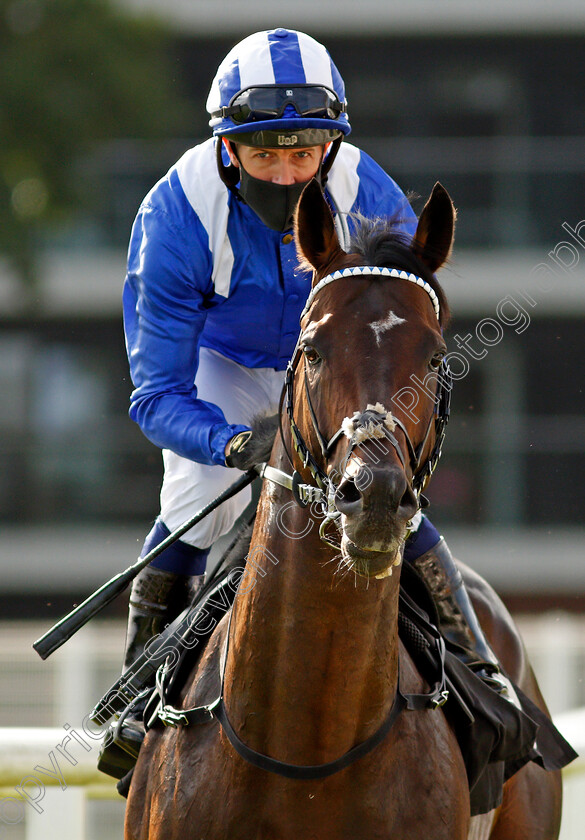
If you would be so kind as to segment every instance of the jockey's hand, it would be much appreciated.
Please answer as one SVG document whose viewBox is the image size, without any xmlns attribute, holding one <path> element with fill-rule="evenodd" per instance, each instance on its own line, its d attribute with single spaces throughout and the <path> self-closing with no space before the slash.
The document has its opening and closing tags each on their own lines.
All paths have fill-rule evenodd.
<svg viewBox="0 0 585 840">
<path fill-rule="evenodd" d="M 244 471 L 254 466 L 256 462 L 250 451 L 249 446 L 252 436 L 252 431 L 243 431 L 231 438 L 226 445 L 225 450 L 225 460 L 226 466 L 237 468 Z"/>
</svg>

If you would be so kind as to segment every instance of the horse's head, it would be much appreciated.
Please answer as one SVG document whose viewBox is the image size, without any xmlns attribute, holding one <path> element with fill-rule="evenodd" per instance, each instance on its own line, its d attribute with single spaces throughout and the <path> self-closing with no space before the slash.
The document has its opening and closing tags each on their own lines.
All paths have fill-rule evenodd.
<svg viewBox="0 0 585 840">
<path fill-rule="evenodd" d="M 300 258 L 313 269 L 313 287 L 301 319 L 299 347 L 289 377 L 288 399 L 294 445 L 299 459 L 295 466 L 305 480 L 316 479 L 335 488 L 334 504 L 340 516 L 342 554 L 346 564 L 365 576 L 385 577 L 399 561 L 409 522 L 418 510 L 420 494 L 438 457 L 450 387 L 443 364 L 446 348 L 441 332 L 449 315 L 444 295 L 433 274 L 449 256 L 453 238 L 455 211 L 446 190 L 437 183 L 422 213 L 412 242 L 396 233 L 389 222 L 362 220 L 352 241 L 351 254 L 341 249 L 330 210 L 316 182 L 306 187 L 298 207 L 295 232 Z"/>
</svg>

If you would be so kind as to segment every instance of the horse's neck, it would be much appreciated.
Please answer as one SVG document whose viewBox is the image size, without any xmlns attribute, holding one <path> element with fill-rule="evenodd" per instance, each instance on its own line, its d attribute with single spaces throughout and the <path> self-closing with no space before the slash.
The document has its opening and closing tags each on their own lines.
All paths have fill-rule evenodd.
<svg viewBox="0 0 585 840">
<path fill-rule="evenodd" d="M 350 572 L 343 577 L 335 572 L 340 558 L 318 538 L 319 521 L 311 521 L 307 513 L 295 505 L 289 492 L 265 485 L 261 500 L 246 571 L 236 599 L 226 671 L 225 696 L 228 713 L 239 735 L 254 748 L 294 763 L 317 763 L 330 760 L 374 732 L 386 716 L 395 696 L 397 677 L 397 577 L 367 582 Z"/>
</svg>

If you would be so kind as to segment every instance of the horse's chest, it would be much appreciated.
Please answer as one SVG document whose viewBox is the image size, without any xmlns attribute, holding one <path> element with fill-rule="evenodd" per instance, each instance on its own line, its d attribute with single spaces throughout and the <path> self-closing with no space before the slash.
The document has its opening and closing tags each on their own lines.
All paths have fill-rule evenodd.
<svg viewBox="0 0 585 840">
<path fill-rule="evenodd" d="M 231 752 L 228 745 L 222 745 L 219 733 L 213 750 L 206 750 L 207 766 L 205 774 L 194 780 L 196 789 L 188 796 L 195 804 L 191 811 L 198 828 L 183 836 L 183 840 L 225 840 L 295 840 L 428 840 L 463 840 L 467 837 L 468 793 L 460 759 L 452 754 L 449 730 L 441 726 L 434 736 L 426 732 L 424 740 L 416 736 L 413 721 L 407 719 L 379 749 L 347 769 L 321 781 L 294 781 L 252 768 Z M 432 736 L 437 738 L 436 750 L 430 749 Z"/>
</svg>

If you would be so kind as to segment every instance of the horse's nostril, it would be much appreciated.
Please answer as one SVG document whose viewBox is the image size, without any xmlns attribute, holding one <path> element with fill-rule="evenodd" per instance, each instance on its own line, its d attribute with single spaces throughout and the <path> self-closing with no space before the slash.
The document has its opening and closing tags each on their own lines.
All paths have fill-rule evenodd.
<svg viewBox="0 0 585 840">
<path fill-rule="evenodd" d="M 418 509 L 418 503 L 415 495 L 408 484 L 407 488 L 400 501 L 399 508 L 398 510 L 401 515 L 409 519 L 415 515 Z"/>
<path fill-rule="evenodd" d="M 344 479 L 337 489 L 335 496 L 335 503 L 338 510 L 343 513 L 354 513 L 362 508 L 362 495 L 353 479 Z"/>
<path fill-rule="evenodd" d="M 347 517 L 360 517 L 368 513 L 371 516 L 384 518 L 390 516 L 408 520 L 414 516 L 418 508 L 417 500 L 402 470 L 374 469 L 369 471 L 361 470 L 356 476 L 346 476 L 338 486 L 335 496 L 335 503 L 338 510 Z"/>
</svg>

